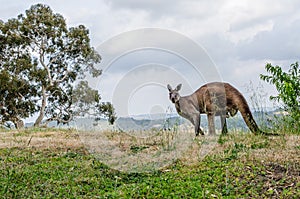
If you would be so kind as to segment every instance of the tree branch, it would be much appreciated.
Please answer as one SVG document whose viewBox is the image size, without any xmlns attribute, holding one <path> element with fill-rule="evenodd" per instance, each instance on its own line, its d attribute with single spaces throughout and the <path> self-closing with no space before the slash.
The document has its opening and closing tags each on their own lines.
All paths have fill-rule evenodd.
<svg viewBox="0 0 300 199">
<path fill-rule="evenodd" d="M 44 47 L 45 48 L 44 40 L 42 37 L 42 41 L 40 50 L 39 55 L 40 59 L 39 59 L 41 64 L 47 72 L 49 80 L 51 86 L 53 86 L 53 80 L 51 76 L 51 72 L 49 68 L 45 63 L 45 57 L 44 59 L 45 53 Z"/>
</svg>

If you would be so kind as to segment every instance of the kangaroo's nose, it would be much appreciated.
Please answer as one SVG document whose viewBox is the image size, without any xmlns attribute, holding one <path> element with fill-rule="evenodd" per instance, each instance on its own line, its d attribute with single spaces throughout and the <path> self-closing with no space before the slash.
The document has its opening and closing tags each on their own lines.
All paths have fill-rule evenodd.
<svg viewBox="0 0 300 199">
<path fill-rule="evenodd" d="M 175 102 L 175 98 L 172 98 L 171 100 L 174 104 Z"/>
</svg>

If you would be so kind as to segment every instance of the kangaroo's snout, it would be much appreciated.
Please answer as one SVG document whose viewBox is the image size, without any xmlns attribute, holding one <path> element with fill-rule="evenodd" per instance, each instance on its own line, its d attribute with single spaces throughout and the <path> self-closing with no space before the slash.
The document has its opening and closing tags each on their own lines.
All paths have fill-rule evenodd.
<svg viewBox="0 0 300 199">
<path fill-rule="evenodd" d="M 174 103 L 176 102 L 175 97 L 171 92 L 169 98 L 173 104 Z"/>
<path fill-rule="evenodd" d="M 175 98 L 171 98 L 172 103 L 175 103 Z"/>
</svg>

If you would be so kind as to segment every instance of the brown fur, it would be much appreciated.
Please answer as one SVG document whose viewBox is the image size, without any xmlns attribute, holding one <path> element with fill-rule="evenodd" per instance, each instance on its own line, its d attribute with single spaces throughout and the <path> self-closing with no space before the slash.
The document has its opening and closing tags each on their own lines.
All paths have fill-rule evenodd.
<svg viewBox="0 0 300 199">
<path fill-rule="evenodd" d="M 237 111 L 240 111 L 243 118 L 245 122 L 251 131 L 256 134 L 263 133 L 258 127 L 253 117 L 249 107 L 245 99 L 241 93 L 234 87 L 227 83 L 217 82 L 212 82 L 204 85 L 197 90 L 192 94 L 188 96 L 181 97 L 178 92 L 181 88 L 181 84 L 179 85 L 173 90 L 169 84 L 168 87 L 170 96 L 170 100 L 175 104 L 176 109 L 179 114 L 189 120 L 194 124 L 196 136 L 200 134 L 198 133 L 204 134 L 200 127 L 200 114 L 207 114 L 208 118 L 209 130 L 209 134 L 215 134 L 214 116 L 221 116 L 222 134 L 227 133 L 227 127 L 226 118 L 236 115 Z"/>
</svg>

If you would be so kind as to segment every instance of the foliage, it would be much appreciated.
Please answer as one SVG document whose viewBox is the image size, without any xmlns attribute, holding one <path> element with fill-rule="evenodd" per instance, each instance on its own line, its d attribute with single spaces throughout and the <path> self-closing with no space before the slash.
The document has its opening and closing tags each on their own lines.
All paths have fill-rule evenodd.
<svg viewBox="0 0 300 199">
<path fill-rule="evenodd" d="M 4 82 L 9 79 L 9 86 L 2 89 L 9 89 L 1 91 L 1 98 L 12 104 L 9 110 L 16 110 L 14 115 L 6 118 L 1 114 L 3 121 L 8 121 L 14 118 L 25 118 L 32 114 L 38 110 L 39 115 L 35 122 L 35 126 L 39 126 L 46 117 L 46 122 L 55 121 L 63 123 L 67 123 L 73 119 L 75 111 L 72 103 L 72 99 L 75 81 L 85 78 L 87 72 L 94 77 L 101 75 L 101 70 L 95 69 L 95 64 L 99 63 L 101 59 L 100 55 L 96 51 L 90 44 L 89 33 L 85 26 L 81 25 L 74 27 L 68 28 L 62 15 L 54 13 L 49 6 L 41 4 L 35 4 L 15 19 L 10 19 L 5 23 L 1 22 L 0 32 L 1 46 L 1 67 L 0 72 L 5 71 L 0 74 Z M 4 93 L 11 93 L 10 98 L 6 97 Z M 20 87 L 13 87 L 10 89 L 12 83 Z M 13 93 L 17 88 L 18 92 Z M 5 107 L 2 110 L 9 108 Z"/>
<path fill-rule="evenodd" d="M 292 119 L 289 123 L 297 129 L 300 130 L 300 122 L 299 124 L 300 118 L 300 70 L 298 62 L 291 64 L 289 70 L 285 73 L 280 66 L 274 66 L 268 63 L 265 67 L 270 74 L 271 75 L 260 75 L 261 79 L 271 84 L 275 85 L 276 88 L 279 94 L 276 96 L 271 96 L 270 99 L 275 100 L 279 102 L 283 102 L 284 106 L 283 108 L 289 113 L 288 117 L 289 122 Z"/>
<path fill-rule="evenodd" d="M 26 45 L 26 41 L 22 40 L 20 36 L 17 34 L 15 29 L 11 29 L 8 27 L 17 27 L 19 24 L 17 20 L 10 20 L 5 24 L 0 22 L 0 83 L 0 123 L 4 124 L 8 121 L 12 121 L 17 128 L 21 128 L 24 126 L 23 122 L 20 118 L 26 118 L 33 114 L 36 110 L 34 96 L 36 96 L 37 92 L 36 88 L 29 83 L 30 77 L 29 78 L 30 69 L 37 63 L 31 61 L 30 53 L 22 48 Z"/>
<path fill-rule="evenodd" d="M 115 109 L 114 108 L 110 102 L 101 102 L 96 105 L 96 115 L 99 116 L 95 119 L 98 120 L 102 117 L 106 117 L 107 118 L 109 123 L 111 124 L 115 124 L 113 123 L 115 122 L 117 118 L 115 113 Z"/>
<path fill-rule="evenodd" d="M 74 115 L 80 116 L 85 117 L 83 116 L 89 115 L 94 116 L 96 121 L 100 120 L 102 118 L 108 119 L 109 124 L 113 124 L 116 119 L 116 116 L 114 108 L 110 102 L 100 102 L 101 98 L 97 90 L 90 88 L 87 81 L 80 81 L 75 88 L 72 94 L 73 106 Z"/>
</svg>

